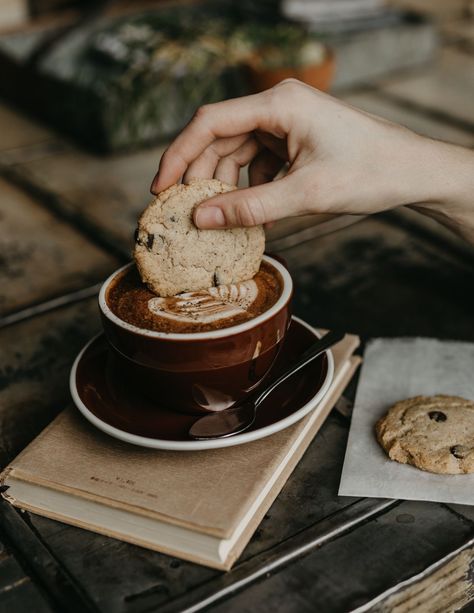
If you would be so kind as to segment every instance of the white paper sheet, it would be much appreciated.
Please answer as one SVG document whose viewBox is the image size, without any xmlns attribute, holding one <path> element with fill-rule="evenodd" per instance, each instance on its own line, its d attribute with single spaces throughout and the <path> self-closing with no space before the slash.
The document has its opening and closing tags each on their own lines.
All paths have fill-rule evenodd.
<svg viewBox="0 0 474 613">
<path fill-rule="evenodd" d="M 374 427 L 376 422 L 394 402 L 418 395 L 429 395 L 440 394 L 457 395 L 474 400 L 474 344 L 452 341 L 416 338 L 377 339 L 369 343 L 366 350 L 354 408 L 339 491 L 339 495 L 436 501 L 474 505 L 474 474 L 460 475 L 436 475 L 390 460 L 376 441 Z"/>
</svg>

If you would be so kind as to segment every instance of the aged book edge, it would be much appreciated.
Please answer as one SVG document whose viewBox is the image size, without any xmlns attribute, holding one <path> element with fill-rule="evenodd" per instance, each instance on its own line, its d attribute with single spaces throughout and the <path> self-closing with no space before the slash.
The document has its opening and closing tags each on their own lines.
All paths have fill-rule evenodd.
<svg viewBox="0 0 474 613">
<path fill-rule="evenodd" d="M 154 545 L 147 541 L 117 532 L 102 526 L 96 526 L 89 522 L 84 522 L 78 519 L 67 517 L 51 511 L 45 511 L 32 505 L 23 503 L 18 501 L 6 491 L 1 495 L 14 506 L 43 516 L 127 542 L 221 570 L 229 570 L 246 545 L 268 509 L 275 499 L 286 481 L 314 437 L 355 372 L 361 361 L 360 357 L 351 357 L 346 364 L 345 372 L 341 375 L 341 379 L 314 422 L 298 444 L 297 448 L 254 514 L 251 520 L 238 538 L 237 542 L 222 563 L 166 547 Z M 3 484 L 12 473 L 12 467 L 8 467 L 1 476 Z M 50 425 L 44 432 L 49 429 Z"/>
<path fill-rule="evenodd" d="M 341 378 L 340 384 L 333 392 L 328 400 L 328 402 L 308 431 L 307 431 L 294 454 L 283 470 L 266 498 L 254 516 L 252 520 L 245 529 L 240 538 L 229 554 L 225 562 L 221 568 L 225 570 L 229 570 L 241 554 L 247 544 L 273 502 L 277 497 L 286 482 L 293 472 L 309 446 L 323 424 L 336 403 L 343 393 L 345 388 L 351 380 L 362 361 L 362 357 L 354 356 L 348 360 L 348 368 Z"/>
</svg>

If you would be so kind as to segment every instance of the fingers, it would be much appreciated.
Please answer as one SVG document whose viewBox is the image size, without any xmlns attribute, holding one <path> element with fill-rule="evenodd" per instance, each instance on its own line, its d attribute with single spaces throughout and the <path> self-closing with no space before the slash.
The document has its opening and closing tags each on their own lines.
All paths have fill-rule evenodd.
<svg viewBox="0 0 474 613">
<path fill-rule="evenodd" d="M 179 181 L 189 167 L 206 149 L 209 145 L 219 138 L 227 138 L 250 133 L 257 129 L 270 132 L 280 137 L 284 137 L 284 129 L 279 127 L 279 121 L 268 110 L 270 91 L 204 106 L 200 108 L 194 117 L 167 149 L 161 159 L 158 172 L 153 181 L 151 191 L 156 193 Z"/>
<path fill-rule="evenodd" d="M 213 197 L 197 207 L 194 213 L 195 224 L 202 229 L 230 227 L 247 227 L 267 223 L 281 218 L 300 213 L 301 200 L 299 198 L 298 179 L 293 175 L 289 175 L 283 178 L 264 185 L 260 185 L 246 189 L 237 190 Z"/>
<path fill-rule="evenodd" d="M 249 183 L 251 186 L 255 186 L 272 181 L 284 165 L 284 161 L 275 154 L 267 149 L 262 149 L 255 157 L 250 164 L 248 172 L 249 176 Z"/>
<path fill-rule="evenodd" d="M 248 140 L 249 136 L 246 134 L 233 137 L 218 139 L 206 148 L 188 167 L 182 181 L 187 182 L 193 178 L 212 178 L 220 159 L 235 152 Z"/>
<path fill-rule="evenodd" d="M 254 138 L 249 138 L 236 151 L 229 155 L 224 157 L 219 161 L 215 170 L 214 177 L 224 182 L 235 186 L 238 182 L 241 168 L 249 164 L 257 154 L 260 146 Z"/>
</svg>

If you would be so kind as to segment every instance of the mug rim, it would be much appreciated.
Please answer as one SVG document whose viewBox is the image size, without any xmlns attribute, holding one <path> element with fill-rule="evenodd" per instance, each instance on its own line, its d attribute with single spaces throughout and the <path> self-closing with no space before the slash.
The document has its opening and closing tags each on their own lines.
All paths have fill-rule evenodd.
<svg viewBox="0 0 474 613">
<path fill-rule="evenodd" d="M 119 268 L 109 275 L 102 285 L 99 294 L 99 306 L 103 315 L 114 324 L 129 332 L 150 338 L 157 338 L 167 340 L 187 341 L 194 340 L 209 340 L 236 335 L 251 329 L 268 320 L 285 307 L 291 297 L 293 289 L 293 281 L 287 269 L 279 262 L 270 256 L 264 254 L 262 259 L 274 267 L 281 275 L 283 282 L 283 289 L 281 295 L 274 305 L 259 315 L 245 322 L 219 329 L 204 332 L 186 333 L 162 332 L 138 327 L 121 319 L 111 310 L 106 301 L 106 292 L 113 279 L 122 272 L 135 264 L 133 260 Z"/>
</svg>

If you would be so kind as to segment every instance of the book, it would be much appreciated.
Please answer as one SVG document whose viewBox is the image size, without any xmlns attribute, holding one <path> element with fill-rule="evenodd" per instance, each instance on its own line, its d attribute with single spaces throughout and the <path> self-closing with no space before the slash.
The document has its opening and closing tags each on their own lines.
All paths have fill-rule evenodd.
<svg viewBox="0 0 474 613">
<path fill-rule="evenodd" d="M 134 446 L 114 439 L 97 430 L 72 407 L 65 410 L 3 471 L 0 481 L 4 487 L 3 497 L 15 506 L 44 516 L 181 558 L 223 570 L 231 568 L 343 391 L 359 364 L 360 358 L 352 355 L 359 342 L 357 337 L 349 335 L 333 348 L 335 363 L 334 379 L 328 394 L 311 413 L 294 425 L 271 436 L 242 445 L 220 449 L 187 452 L 152 450 Z"/>
</svg>

